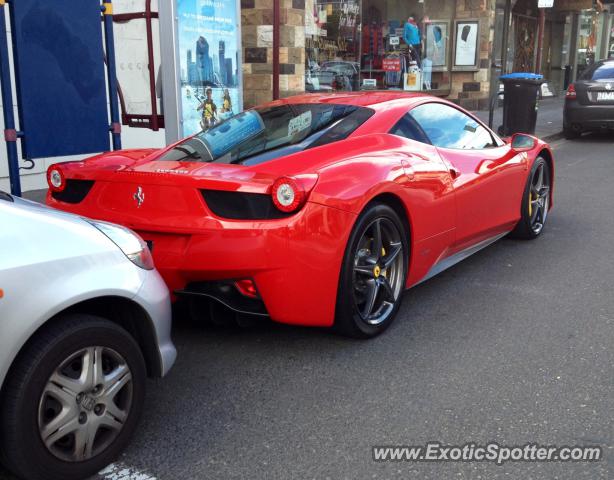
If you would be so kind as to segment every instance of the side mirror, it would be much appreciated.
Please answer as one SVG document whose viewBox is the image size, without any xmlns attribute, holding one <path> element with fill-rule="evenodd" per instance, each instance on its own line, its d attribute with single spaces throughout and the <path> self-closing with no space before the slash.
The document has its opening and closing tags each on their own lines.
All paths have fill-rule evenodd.
<svg viewBox="0 0 614 480">
<path fill-rule="evenodd" d="M 511 148 L 516 152 L 523 152 L 531 150 L 536 146 L 537 142 L 535 138 L 531 136 L 521 133 L 517 133 L 512 136 L 511 143 Z"/>
</svg>

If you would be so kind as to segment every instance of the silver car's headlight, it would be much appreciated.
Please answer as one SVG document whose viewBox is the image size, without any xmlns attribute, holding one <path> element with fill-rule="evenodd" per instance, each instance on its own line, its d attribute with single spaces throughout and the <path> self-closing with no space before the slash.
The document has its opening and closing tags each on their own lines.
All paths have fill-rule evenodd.
<svg viewBox="0 0 614 480">
<path fill-rule="evenodd" d="M 119 247 L 121 251 L 125 254 L 128 259 L 141 268 L 148 270 L 152 270 L 154 266 L 152 255 L 147 245 L 139 235 L 124 227 L 111 223 L 86 219 L 89 223 L 95 227 Z"/>
</svg>

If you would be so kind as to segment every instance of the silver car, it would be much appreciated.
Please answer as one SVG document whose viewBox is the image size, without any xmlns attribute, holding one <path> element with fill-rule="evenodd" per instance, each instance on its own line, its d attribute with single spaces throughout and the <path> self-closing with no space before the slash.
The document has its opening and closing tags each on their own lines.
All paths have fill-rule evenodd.
<svg viewBox="0 0 614 480">
<path fill-rule="evenodd" d="M 154 267 L 148 247 L 136 234 L 120 226 L 86 219 L 59 211 L 0 192 L 0 453 L 4 464 L 18 476 L 27 479 L 76 479 L 88 477 L 106 466 L 123 450 L 136 427 L 144 399 L 146 376 L 164 376 L 175 361 L 176 351 L 171 340 L 171 309 L 167 287 Z"/>
</svg>

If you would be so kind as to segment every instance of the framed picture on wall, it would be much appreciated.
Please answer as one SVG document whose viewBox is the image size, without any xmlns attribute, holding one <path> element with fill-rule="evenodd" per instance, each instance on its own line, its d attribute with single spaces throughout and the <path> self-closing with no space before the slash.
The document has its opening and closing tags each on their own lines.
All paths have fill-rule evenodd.
<svg viewBox="0 0 614 480">
<path fill-rule="evenodd" d="M 432 62 L 432 71 L 442 71 L 447 70 L 449 54 L 449 34 L 450 22 L 441 20 L 431 20 L 426 26 L 425 46 L 424 57 Z"/>
<path fill-rule="evenodd" d="M 479 53 L 478 45 L 479 39 L 479 22 L 476 18 L 475 20 L 455 20 L 455 35 L 453 63 L 453 70 L 468 70 L 470 71 L 478 69 Z"/>
</svg>

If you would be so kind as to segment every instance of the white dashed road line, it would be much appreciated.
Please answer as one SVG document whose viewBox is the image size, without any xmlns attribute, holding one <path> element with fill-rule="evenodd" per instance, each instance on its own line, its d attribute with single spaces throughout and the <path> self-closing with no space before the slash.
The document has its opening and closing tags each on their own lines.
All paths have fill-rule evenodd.
<svg viewBox="0 0 614 480">
<path fill-rule="evenodd" d="M 149 474 L 138 470 L 136 468 L 125 465 L 121 463 L 112 463 L 99 472 L 100 480 L 158 480 L 155 476 Z"/>
</svg>

